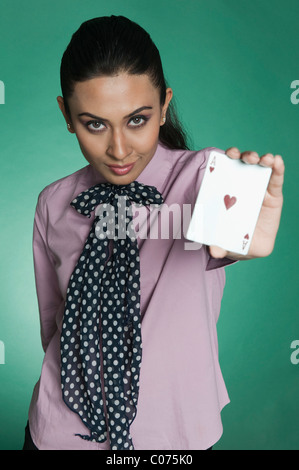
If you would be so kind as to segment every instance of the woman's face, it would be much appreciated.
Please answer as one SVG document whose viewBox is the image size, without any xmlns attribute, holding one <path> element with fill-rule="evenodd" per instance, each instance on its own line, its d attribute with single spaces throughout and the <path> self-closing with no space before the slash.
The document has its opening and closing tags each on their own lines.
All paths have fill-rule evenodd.
<svg viewBox="0 0 299 470">
<path fill-rule="evenodd" d="M 87 161 L 109 182 L 115 184 L 129 184 L 137 178 L 152 158 L 158 145 L 159 131 L 169 103 L 172 97 L 172 90 L 168 87 L 165 104 L 162 108 L 160 102 L 159 90 L 153 86 L 147 75 L 131 75 L 123 73 L 116 76 L 97 77 L 83 82 L 76 82 L 72 96 L 68 99 L 71 121 L 66 115 L 62 96 L 57 98 L 59 106 L 67 122 L 71 124 L 69 131 L 76 134 L 82 152 Z"/>
</svg>

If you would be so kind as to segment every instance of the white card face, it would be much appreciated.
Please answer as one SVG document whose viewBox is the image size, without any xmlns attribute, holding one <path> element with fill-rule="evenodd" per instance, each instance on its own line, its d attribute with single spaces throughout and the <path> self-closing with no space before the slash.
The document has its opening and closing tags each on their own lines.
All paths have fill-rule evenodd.
<svg viewBox="0 0 299 470">
<path fill-rule="evenodd" d="M 240 160 L 234 160 L 222 153 L 215 151 L 211 151 L 207 165 L 186 236 L 187 239 L 207 245 L 217 246 L 235 253 L 246 255 L 249 249 L 271 174 L 273 169 L 254 165 L 246 164 Z"/>
</svg>

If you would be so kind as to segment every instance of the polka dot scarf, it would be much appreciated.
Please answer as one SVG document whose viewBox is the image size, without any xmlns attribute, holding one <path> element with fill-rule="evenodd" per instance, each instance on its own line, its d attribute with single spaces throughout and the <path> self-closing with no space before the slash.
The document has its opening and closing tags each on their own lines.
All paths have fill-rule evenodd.
<svg viewBox="0 0 299 470">
<path fill-rule="evenodd" d="M 85 245 L 69 281 L 61 335 L 61 380 L 63 400 L 72 411 L 78 414 L 84 424 L 90 431 L 90 435 L 77 435 L 84 439 L 97 442 L 102 442 L 109 438 L 111 450 L 133 450 L 134 446 L 130 434 L 130 425 L 136 416 L 139 387 L 139 376 L 142 354 L 141 322 L 140 317 L 140 261 L 136 235 L 133 227 L 132 202 L 142 205 L 163 204 L 162 196 L 155 187 L 144 185 L 135 181 L 128 185 L 98 184 L 81 193 L 70 204 L 84 216 L 91 217 L 91 212 L 95 210 L 95 218 Z"/>
</svg>

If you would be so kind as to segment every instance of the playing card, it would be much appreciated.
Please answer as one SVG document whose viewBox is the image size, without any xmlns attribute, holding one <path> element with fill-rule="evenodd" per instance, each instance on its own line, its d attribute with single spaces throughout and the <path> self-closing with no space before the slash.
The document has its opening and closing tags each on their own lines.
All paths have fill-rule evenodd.
<svg viewBox="0 0 299 470">
<path fill-rule="evenodd" d="M 249 249 L 271 174 L 273 169 L 254 165 L 246 164 L 240 160 L 234 160 L 222 153 L 215 151 L 211 151 L 186 236 L 187 239 L 207 245 L 214 245 L 235 253 L 246 255 Z"/>
</svg>

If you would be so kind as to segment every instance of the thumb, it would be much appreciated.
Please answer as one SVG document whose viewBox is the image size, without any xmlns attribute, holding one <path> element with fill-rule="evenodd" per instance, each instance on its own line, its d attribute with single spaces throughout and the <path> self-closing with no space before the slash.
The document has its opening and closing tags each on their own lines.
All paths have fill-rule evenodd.
<svg viewBox="0 0 299 470">
<path fill-rule="evenodd" d="M 225 250 L 217 246 L 209 246 L 209 250 L 210 254 L 213 258 L 224 258 L 228 255 L 228 251 Z"/>
</svg>

